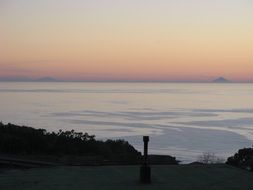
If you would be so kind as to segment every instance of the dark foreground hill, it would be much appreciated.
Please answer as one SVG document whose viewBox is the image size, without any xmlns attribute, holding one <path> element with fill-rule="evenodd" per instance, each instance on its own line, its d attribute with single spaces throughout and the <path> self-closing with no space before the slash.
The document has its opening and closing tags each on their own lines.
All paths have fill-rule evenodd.
<svg viewBox="0 0 253 190">
<path fill-rule="evenodd" d="M 138 182 L 139 174 L 139 166 L 105 166 L 93 167 L 81 166 L 83 167 L 72 166 L 44 168 L 39 168 L 24 170 L 8 170 L 0 172 L 0 189 L 7 190 L 27 190 L 46 189 L 63 190 L 67 189 L 76 190 L 84 189 L 93 190 L 123 190 L 127 189 L 132 190 L 179 190 L 253 190 L 253 176 L 251 172 L 226 165 L 164 165 L 160 166 L 152 166 L 152 184 L 148 185 L 143 185 Z"/>
<path fill-rule="evenodd" d="M 44 129 L 35 129 L 30 127 L 20 126 L 9 124 L 5 125 L 0 122 L 0 154 L 30 156 L 43 156 L 65 158 L 71 158 L 75 157 L 88 159 L 97 162 L 109 161 L 114 162 L 120 161 L 122 163 L 137 163 L 140 161 L 141 153 L 134 149 L 134 147 L 127 142 L 123 140 L 111 140 L 103 141 L 95 140 L 95 136 L 84 133 L 78 133 L 73 130 L 69 131 L 64 131 L 60 130 L 58 133 L 52 132 L 48 132 Z"/>
<path fill-rule="evenodd" d="M 0 167 L 8 161 L 12 163 L 12 165 L 19 166 L 34 166 L 47 165 L 45 161 L 57 164 L 72 165 L 103 165 L 126 164 L 140 164 L 142 159 L 141 153 L 126 141 L 122 140 L 105 140 L 107 141 L 96 140 L 94 135 L 90 135 L 86 133 L 78 133 L 73 130 L 69 131 L 48 132 L 44 129 L 35 129 L 30 127 L 20 126 L 9 124 L 5 125 L 0 122 Z M 150 158 L 150 162 L 156 164 L 178 164 L 177 158 L 168 155 L 164 156 L 152 155 Z M 36 162 L 39 160 L 45 162 Z"/>
</svg>

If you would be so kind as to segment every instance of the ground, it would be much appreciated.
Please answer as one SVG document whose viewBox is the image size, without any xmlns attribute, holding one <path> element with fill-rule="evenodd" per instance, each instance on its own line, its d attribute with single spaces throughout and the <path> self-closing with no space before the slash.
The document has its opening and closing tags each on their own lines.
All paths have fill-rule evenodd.
<svg viewBox="0 0 253 190">
<path fill-rule="evenodd" d="M 93 190 L 108 190 L 121 189 L 119 190 L 130 189 L 132 190 L 137 189 L 139 190 L 144 189 L 152 189 L 187 190 L 206 190 L 225 190 L 227 189 L 232 190 L 241 189 L 245 190 L 253 189 L 253 173 L 251 172 L 225 165 L 189 165 L 167 166 L 161 165 L 159 166 L 152 166 L 152 184 L 148 185 L 140 184 L 138 180 L 139 176 L 139 166 L 98 166 L 94 167 L 80 166 L 61 166 L 46 168 L 38 168 L 19 170 L 21 169 L 0 169 L 0 189 L 3 190 L 51 190 L 62 190 L 66 189 L 77 190 L 82 189 Z"/>
</svg>

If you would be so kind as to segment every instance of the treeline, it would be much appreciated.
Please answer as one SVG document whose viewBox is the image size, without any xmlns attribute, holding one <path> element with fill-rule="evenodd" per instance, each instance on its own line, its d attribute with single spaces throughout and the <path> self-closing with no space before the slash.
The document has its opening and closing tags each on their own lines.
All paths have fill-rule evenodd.
<svg viewBox="0 0 253 190">
<path fill-rule="evenodd" d="M 94 135 L 90 135 L 87 133 L 75 132 L 74 130 L 68 131 L 48 132 L 44 129 L 35 129 L 31 127 L 21 126 L 14 125 L 10 123 L 6 125 L 0 122 L 0 153 L 9 154 L 34 155 L 44 155 L 63 156 L 67 155 L 76 156 L 98 156 L 105 160 L 114 161 L 118 161 L 130 163 L 139 163 L 141 159 L 141 153 L 137 151 L 134 147 L 127 142 L 123 140 L 110 140 L 104 141 L 96 140 Z"/>
</svg>

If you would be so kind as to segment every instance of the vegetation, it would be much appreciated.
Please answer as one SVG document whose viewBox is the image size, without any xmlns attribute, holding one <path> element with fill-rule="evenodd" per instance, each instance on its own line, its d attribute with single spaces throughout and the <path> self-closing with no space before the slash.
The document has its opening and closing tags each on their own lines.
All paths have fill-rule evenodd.
<svg viewBox="0 0 253 190">
<path fill-rule="evenodd" d="M 198 157 L 198 161 L 197 162 L 204 164 L 217 164 L 224 163 L 225 161 L 224 159 L 217 156 L 213 153 L 209 152 L 206 152 L 204 153 Z"/>
<path fill-rule="evenodd" d="M 114 161 L 119 161 L 122 163 L 126 162 L 129 163 L 135 163 L 139 162 L 141 157 L 141 153 L 136 150 L 127 142 L 123 140 L 111 140 L 103 141 L 95 140 L 95 136 L 87 133 L 78 133 L 73 130 L 69 131 L 64 131 L 60 130 L 57 133 L 53 132 L 48 132 L 44 129 L 36 129 L 29 127 L 23 126 L 19 126 L 11 124 L 4 125 L 3 123 L 0 123 L 0 153 L 8 154 L 37 155 L 45 155 L 62 156 L 66 155 L 79 156 L 96 156 L 101 158 L 101 160 Z"/>
<path fill-rule="evenodd" d="M 236 153 L 232 156 L 228 158 L 226 163 L 230 165 L 246 169 L 252 171 L 253 171 L 253 148 L 244 148 L 242 149 L 241 149 Z"/>
</svg>

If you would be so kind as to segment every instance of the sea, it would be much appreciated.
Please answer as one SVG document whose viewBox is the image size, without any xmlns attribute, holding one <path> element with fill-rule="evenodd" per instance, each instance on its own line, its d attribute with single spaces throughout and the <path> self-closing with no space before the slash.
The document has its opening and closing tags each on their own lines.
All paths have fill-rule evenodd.
<svg viewBox="0 0 253 190">
<path fill-rule="evenodd" d="M 171 155 L 185 163 L 195 161 L 204 153 L 211 153 L 220 158 L 226 158 L 234 154 L 239 148 L 252 147 L 253 143 L 253 84 L 239 83 L 137 83 L 98 83 L 94 82 L 80 83 L 50 82 L 46 83 L 38 82 L 0 82 L 0 122 L 9 123 L 47 129 L 47 131 L 69 130 L 73 129 L 79 132 L 87 132 L 96 136 L 96 139 L 104 140 L 109 139 L 124 139 L 134 146 L 139 151 L 143 151 L 143 141 L 142 136 L 146 135 L 150 136 L 149 147 L 149 154 L 160 154 Z"/>
</svg>

